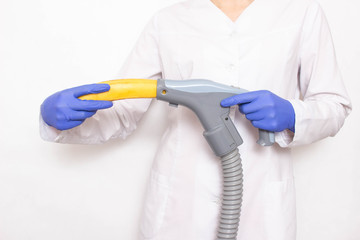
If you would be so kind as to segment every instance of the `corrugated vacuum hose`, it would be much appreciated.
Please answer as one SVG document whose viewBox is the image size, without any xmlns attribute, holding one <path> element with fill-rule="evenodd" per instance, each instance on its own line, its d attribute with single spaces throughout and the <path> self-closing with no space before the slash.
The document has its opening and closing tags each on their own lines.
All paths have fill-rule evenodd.
<svg viewBox="0 0 360 240">
<path fill-rule="evenodd" d="M 235 150 L 221 158 L 223 173 L 223 195 L 221 211 L 217 236 L 217 240 L 236 240 L 238 230 L 240 214 L 242 202 L 243 182 L 243 178 L 242 165 L 240 155 L 237 147 Z"/>
</svg>

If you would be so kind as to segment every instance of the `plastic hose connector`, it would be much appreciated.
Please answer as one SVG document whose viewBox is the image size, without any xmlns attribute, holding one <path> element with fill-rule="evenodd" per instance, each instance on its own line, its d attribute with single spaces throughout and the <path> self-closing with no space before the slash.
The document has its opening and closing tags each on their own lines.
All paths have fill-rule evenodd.
<svg viewBox="0 0 360 240">
<path fill-rule="evenodd" d="M 243 173 L 241 160 L 239 152 L 237 148 L 230 153 L 221 157 L 222 168 L 223 172 L 223 178 L 224 182 L 223 189 L 222 203 L 217 236 L 217 240 L 236 240 L 239 224 L 240 218 L 240 214 L 242 202 L 243 184 Z"/>
</svg>

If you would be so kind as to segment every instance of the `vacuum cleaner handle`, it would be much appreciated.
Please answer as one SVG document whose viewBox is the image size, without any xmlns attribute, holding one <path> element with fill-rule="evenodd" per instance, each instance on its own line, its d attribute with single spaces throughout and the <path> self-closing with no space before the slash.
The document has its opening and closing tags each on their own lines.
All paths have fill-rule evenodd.
<svg viewBox="0 0 360 240">
<path fill-rule="evenodd" d="M 167 80 L 161 79 L 157 80 L 143 79 L 120 79 L 101 82 L 110 85 L 109 92 L 85 95 L 78 98 L 84 100 L 107 100 L 111 101 L 132 98 L 156 98 L 163 101 L 169 102 L 171 106 L 183 105 L 191 109 L 198 117 L 204 128 L 204 136 L 217 156 L 222 156 L 232 151 L 239 146 L 243 142 L 234 124 L 229 116 L 230 108 L 221 107 L 220 102 L 224 99 L 233 95 L 247 92 L 247 90 L 233 87 L 204 79 L 180 80 Z M 274 133 L 263 130 L 259 130 L 259 139 L 257 143 L 263 146 L 271 146 L 274 142 Z"/>
<path fill-rule="evenodd" d="M 183 105 L 191 109 L 198 117 L 204 128 L 204 136 L 214 152 L 217 156 L 223 156 L 231 152 L 243 142 L 234 124 L 229 116 L 230 108 L 225 108 L 220 105 L 221 100 L 234 95 L 247 92 L 247 90 L 239 88 L 231 87 L 226 85 L 203 79 L 181 80 L 167 80 L 159 79 L 157 85 L 157 99 L 164 101 L 169 102 L 171 106 Z M 272 146 L 275 140 L 273 132 L 262 130 L 259 129 L 259 139 L 257 143 L 263 146 Z"/>
</svg>

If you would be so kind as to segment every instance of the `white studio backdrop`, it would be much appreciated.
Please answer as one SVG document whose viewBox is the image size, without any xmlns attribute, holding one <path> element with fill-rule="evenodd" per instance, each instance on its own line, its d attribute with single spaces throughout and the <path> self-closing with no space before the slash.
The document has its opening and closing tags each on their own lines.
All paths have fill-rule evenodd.
<svg viewBox="0 0 360 240">
<path fill-rule="evenodd" d="M 0 79 L 1 83 L 0 110 L 0 240 L 61 240 L 136 239 L 146 183 L 153 157 L 165 124 L 165 113 L 161 111 L 161 103 L 155 103 L 142 121 L 137 131 L 125 141 L 115 140 L 103 145 L 72 145 L 48 143 L 41 140 L 38 131 L 39 106 L 45 98 L 56 91 L 79 85 L 113 79 L 150 17 L 159 9 L 179 1 L 161 0 L 152 1 L 140 0 L 65 0 L 61 1 L 47 0 L 0 0 Z M 360 38 L 358 9 L 360 4 L 359 0 L 319 0 L 329 20 L 341 69 L 354 106 L 354 110 L 337 136 L 306 146 L 294 148 L 295 175 L 297 191 L 298 240 L 360 240 L 360 148 L 358 141 L 360 114 L 357 104 L 360 100 L 360 66 Z"/>
</svg>

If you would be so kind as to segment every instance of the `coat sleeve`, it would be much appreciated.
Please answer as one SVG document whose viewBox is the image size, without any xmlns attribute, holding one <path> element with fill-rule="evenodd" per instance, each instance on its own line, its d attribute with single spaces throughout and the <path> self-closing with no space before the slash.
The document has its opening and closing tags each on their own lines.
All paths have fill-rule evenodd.
<svg viewBox="0 0 360 240">
<path fill-rule="evenodd" d="M 68 130 L 60 131 L 46 124 L 40 114 L 40 136 L 45 140 L 54 142 L 69 143 L 96 144 L 104 142 L 114 138 L 125 138 L 135 130 L 140 119 L 147 110 L 151 102 L 151 99 L 129 99 L 127 100 L 115 101 L 113 107 L 108 109 L 100 110 L 92 117 L 85 120 L 83 124 Z M 117 79 L 126 78 L 144 78 L 157 79 L 161 77 L 161 69 L 160 58 L 158 50 L 158 39 L 156 24 L 156 16 L 154 16 L 146 26 L 136 44 L 132 50 L 125 63 L 116 77 Z"/>
<path fill-rule="evenodd" d="M 331 35 L 327 21 L 321 8 L 316 2 L 312 2 L 309 7 L 303 25 L 299 57 L 298 94 L 301 98 L 290 100 L 294 108 L 295 114 L 295 135 L 288 131 L 283 131 L 276 136 L 276 141 L 283 147 L 289 147 L 311 143 L 329 136 L 334 136 L 344 124 L 345 119 L 351 111 L 351 104 L 342 79 L 337 63 Z"/>
</svg>

